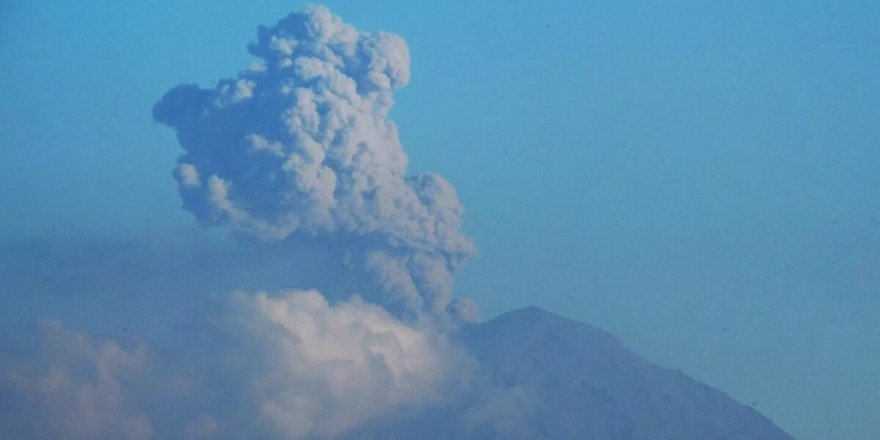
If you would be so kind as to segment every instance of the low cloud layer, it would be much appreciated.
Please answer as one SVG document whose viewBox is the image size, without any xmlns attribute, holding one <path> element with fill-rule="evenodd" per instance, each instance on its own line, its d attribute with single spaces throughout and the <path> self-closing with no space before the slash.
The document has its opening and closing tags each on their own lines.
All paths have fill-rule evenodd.
<svg viewBox="0 0 880 440">
<path fill-rule="evenodd" d="M 444 338 L 407 326 L 378 306 L 367 304 L 357 298 L 332 305 L 317 291 L 284 291 L 275 295 L 235 293 L 205 323 L 205 331 L 179 352 L 164 353 L 137 342 L 127 348 L 114 341 L 100 340 L 87 334 L 66 329 L 55 321 L 41 325 L 42 347 L 32 356 L 9 359 L 3 363 L 3 414 L 0 418 L 0 433 L 10 438 L 121 439 L 173 438 L 243 438 L 258 434 L 262 438 L 294 439 L 311 438 L 333 438 L 373 418 L 393 413 L 404 407 L 421 408 L 441 401 L 461 383 L 470 361 Z"/>
<path fill-rule="evenodd" d="M 137 387 L 133 385 L 148 368 L 149 352 L 143 345 L 127 350 L 110 341 L 97 341 L 86 334 L 65 329 L 58 322 L 46 321 L 40 327 L 42 345 L 38 352 L 31 356 L 4 361 L 0 379 L 3 411 L 0 411 L 0 434 L 5 438 L 108 439 L 112 438 L 137 439 L 154 438 L 152 424 L 147 416 L 133 407 L 132 399 L 136 396 Z"/>
</svg>

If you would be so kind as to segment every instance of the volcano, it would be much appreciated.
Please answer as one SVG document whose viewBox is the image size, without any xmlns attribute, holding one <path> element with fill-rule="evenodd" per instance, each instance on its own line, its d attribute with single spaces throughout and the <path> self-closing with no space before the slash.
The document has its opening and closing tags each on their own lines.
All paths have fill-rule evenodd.
<svg viewBox="0 0 880 440">
<path fill-rule="evenodd" d="M 462 329 L 459 337 L 478 364 L 469 391 L 456 399 L 414 414 L 398 414 L 387 420 L 375 421 L 371 426 L 345 437 L 351 439 L 404 438 L 451 439 L 573 439 L 606 440 L 790 440 L 794 439 L 759 412 L 736 401 L 723 392 L 696 381 L 679 371 L 661 367 L 640 357 L 625 347 L 615 336 L 601 329 L 565 318 L 534 307 L 509 312 L 484 323 L 471 324 Z"/>
</svg>

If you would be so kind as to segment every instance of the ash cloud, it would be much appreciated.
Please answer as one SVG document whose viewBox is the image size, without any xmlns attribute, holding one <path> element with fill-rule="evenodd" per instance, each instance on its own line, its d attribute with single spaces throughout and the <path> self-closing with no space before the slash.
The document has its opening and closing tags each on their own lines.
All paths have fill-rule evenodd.
<svg viewBox="0 0 880 440">
<path fill-rule="evenodd" d="M 476 318 L 475 304 L 452 295 L 453 273 L 475 254 L 473 242 L 460 231 L 463 209 L 451 184 L 434 173 L 407 175 L 407 159 L 389 116 L 394 91 L 409 82 L 409 52 L 403 39 L 390 33 L 362 33 L 322 7 L 309 7 L 259 31 L 248 51 L 261 61 L 210 89 L 181 84 L 165 94 L 153 109 L 154 119 L 175 129 L 183 153 L 174 172 L 183 206 L 204 226 L 220 226 L 243 240 L 240 248 L 266 252 L 268 257 L 212 255 L 163 256 L 155 267 L 182 266 L 157 272 L 171 281 L 169 292 L 145 293 L 166 288 L 138 270 L 119 289 L 154 303 L 173 302 L 166 312 L 187 302 L 173 299 L 188 290 L 207 303 L 182 330 L 179 343 L 164 347 L 133 343 L 131 348 L 56 325 L 42 335 L 43 347 L 31 356 L 0 358 L 0 408 L 11 408 L 0 419 L 0 436 L 15 438 L 246 438 L 291 439 L 357 437 L 361 427 L 396 419 L 401 414 L 422 414 L 465 393 L 478 365 L 456 339 L 459 324 Z M 234 274 L 236 260 L 250 265 L 243 273 L 272 273 L 293 284 L 269 294 L 258 287 L 214 297 L 212 303 L 200 290 L 234 283 L 228 274 L 218 274 L 208 287 L 183 283 L 187 277 L 204 280 L 206 267 Z M 104 260 L 122 261 L 157 263 L 151 252 L 113 247 Z M 71 278 L 88 285 L 93 276 L 52 277 L 35 284 L 44 289 L 65 290 Z M 37 255 L 53 254 L 39 245 L 25 245 Z M 278 276 L 278 264 L 289 265 L 289 276 Z M 52 260 L 77 262 L 77 253 Z M 48 271 L 40 257 L 34 274 Z M 71 270 L 91 267 L 73 263 Z"/>
<path fill-rule="evenodd" d="M 409 82 L 409 54 L 405 41 L 394 33 L 362 33 L 321 7 L 311 7 L 287 17 L 270 27 L 260 27 L 257 41 L 249 45 L 249 52 L 261 61 L 211 89 L 184 84 L 169 91 L 153 108 L 154 119 L 176 129 L 180 145 L 186 150 L 175 171 L 183 204 L 204 226 L 225 225 L 237 233 L 267 241 L 315 240 L 333 246 L 344 243 L 350 269 L 362 275 L 361 294 L 405 314 L 438 316 L 468 308 L 452 302 L 452 273 L 476 252 L 473 243 L 459 231 L 463 209 L 452 186 L 440 176 L 430 173 L 407 176 L 407 158 L 400 144 L 396 125 L 388 118 L 394 91 Z"/>
</svg>

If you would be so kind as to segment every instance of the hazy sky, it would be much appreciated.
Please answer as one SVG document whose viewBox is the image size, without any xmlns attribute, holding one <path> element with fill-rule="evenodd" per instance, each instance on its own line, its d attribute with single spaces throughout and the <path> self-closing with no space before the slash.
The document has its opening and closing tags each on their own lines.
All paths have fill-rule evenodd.
<svg viewBox="0 0 880 440">
<path fill-rule="evenodd" d="M 754 406 L 799 439 L 822 440 L 880 438 L 880 213 L 880 3 L 869 1 L 736 2 L 550 2 L 325 2 L 335 13 L 364 30 L 389 30 L 406 38 L 412 58 L 411 84 L 396 93 L 393 113 L 413 172 L 435 171 L 450 180 L 465 207 L 464 229 L 481 251 L 457 276 L 456 292 L 479 303 L 484 318 L 532 304 L 611 331 L 645 358 L 684 372 Z M 166 306 L 183 310 L 191 299 L 176 292 L 237 287 L 282 288 L 279 271 L 261 257 L 231 252 L 220 231 L 203 231 L 181 206 L 171 172 L 181 151 L 171 130 L 152 121 L 151 108 L 168 89 L 184 82 L 209 87 L 252 62 L 244 43 L 255 39 L 257 24 L 271 24 L 303 3 L 264 0 L 47 3 L 12 0 L 0 3 L 0 187 L 2 258 L 0 300 L 4 347 L 15 347 L 37 317 L 52 316 L 77 327 L 105 333 L 119 322 L 95 312 L 131 306 L 147 317 Z M 143 320 L 140 332 L 161 338 L 168 322 Z M 175 270 L 191 259 L 206 261 L 203 266 Z M 142 262 L 167 262 L 143 273 Z"/>
</svg>

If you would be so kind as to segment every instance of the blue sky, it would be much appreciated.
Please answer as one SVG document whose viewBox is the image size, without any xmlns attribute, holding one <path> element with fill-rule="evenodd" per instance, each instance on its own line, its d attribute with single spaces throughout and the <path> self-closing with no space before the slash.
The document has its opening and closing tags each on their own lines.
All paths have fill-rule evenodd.
<svg viewBox="0 0 880 440">
<path fill-rule="evenodd" d="M 531 304 L 610 330 L 646 358 L 683 371 L 755 406 L 800 439 L 880 438 L 880 368 L 880 274 L 880 79 L 880 7 L 874 2 L 740 2 L 722 5 L 699 2 L 551 2 L 437 2 L 325 3 L 336 13 L 362 29 L 393 31 L 407 39 L 412 57 L 412 82 L 397 94 L 393 112 L 413 172 L 434 170 L 454 184 L 466 209 L 464 228 L 481 251 L 458 275 L 456 291 L 477 301 L 485 318 Z M 151 106 L 173 85 L 190 82 L 208 87 L 252 62 L 245 49 L 258 24 L 270 24 L 303 4 L 277 1 L 96 2 L 52 5 L 14 0 L 0 5 L 0 125 L 1 240 L 20 246 L 23 239 L 75 247 L 87 240 L 98 253 L 104 240 L 198 241 L 206 254 L 223 248 L 221 231 L 201 231 L 180 205 L 171 171 L 180 152 L 172 131 L 152 121 Z M 88 317 L 110 294 L 74 296 L 3 290 L 8 334 L 24 331 L 25 322 L 44 315 L 101 328 Z M 141 293 L 114 292 L 112 301 L 154 307 Z M 112 290 L 83 276 L 81 291 Z M 183 275 L 169 273 L 166 279 L 180 281 Z"/>
</svg>

